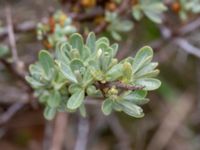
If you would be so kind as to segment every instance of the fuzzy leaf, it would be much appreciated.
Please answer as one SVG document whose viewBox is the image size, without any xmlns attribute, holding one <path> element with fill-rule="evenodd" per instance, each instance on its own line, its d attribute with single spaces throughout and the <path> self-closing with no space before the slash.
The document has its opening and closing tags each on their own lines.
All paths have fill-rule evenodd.
<svg viewBox="0 0 200 150">
<path fill-rule="evenodd" d="M 91 52 L 95 52 L 96 50 L 96 45 L 95 41 L 96 43 L 96 38 L 94 33 L 92 32 L 90 32 L 86 40 L 86 44 L 90 50 Z"/>
<path fill-rule="evenodd" d="M 84 90 L 79 90 L 73 94 L 69 99 L 67 103 L 67 108 L 74 110 L 81 106 L 82 102 L 83 104 L 84 96 Z"/>
<path fill-rule="evenodd" d="M 70 81 L 76 83 L 78 82 L 76 78 L 69 65 L 67 65 L 61 62 L 60 67 L 60 69 L 64 76 Z"/>
<path fill-rule="evenodd" d="M 117 64 L 113 66 L 106 74 L 106 80 L 109 81 L 113 81 L 117 79 L 123 75 L 123 65 L 121 64 Z"/>
<path fill-rule="evenodd" d="M 82 66 L 83 67 L 84 67 L 83 62 L 79 59 L 75 59 L 71 61 L 70 66 L 73 71 L 78 70 L 80 70 Z"/>
<path fill-rule="evenodd" d="M 102 43 L 106 43 L 104 44 L 109 45 L 110 44 L 109 39 L 105 37 L 103 37 L 99 38 L 96 42 L 96 44 L 97 48 L 99 44 L 100 45 Z"/>
<path fill-rule="evenodd" d="M 104 114 L 105 115 L 109 115 L 112 111 L 113 104 L 112 100 L 107 99 L 103 101 L 101 109 Z"/>
<path fill-rule="evenodd" d="M 111 32 L 111 34 L 112 38 L 116 40 L 117 41 L 121 41 L 122 39 L 121 35 L 117 32 L 116 33 L 113 29 Z"/>
<path fill-rule="evenodd" d="M 111 47 L 113 50 L 113 57 L 117 54 L 119 45 L 116 43 L 114 44 L 112 44 Z"/>
<path fill-rule="evenodd" d="M 139 5 L 137 5 L 133 7 L 132 10 L 132 16 L 138 21 L 142 18 L 143 14 L 142 15 L 141 9 Z"/>
<path fill-rule="evenodd" d="M 54 91 L 52 92 L 51 92 L 47 102 L 50 107 L 53 108 L 57 108 L 59 105 L 61 101 L 61 96 L 59 92 L 58 91 Z"/>
<path fill-rule="evenodd" d="M 56 108 L 52 108 L 48 106 L 46 106 L 44 112 L 44 116 L 47 120 L 51 120 L 55 117 L 56 113 Z"/>
<path fill-rule="evenodd" d="M 133 117 L 140 118 L 144 116 L 144 114 L 142 108 L 128 101 L 122 101 L 118 102 L 118 103 L 122 110 L 123 111 L 127 114 Z"/>
<path fill-rule="evenodd" d="M 147 91 L 141 90 L 136 90 L 138 91 L 133 91 L 127 95 L 123 96 L 122 100 L 123 99 L 126 100 L 138 105 L 142 105 L 147 103 L 148 101 L 149 103 L 149 99 L 145 98 L 147 94 Z"/>
<path fill-rule="evenodd" d="M 161 83 L 159 80 L 152 78 L 144 78 L 136 80 L 135 84 L 138 85 L 144 86 L 144 90 L 151 91 L 149 90 L 154 90 L 160 87 Z"/>
<path fill-rule="evenodd" d="M 87 114 L 86 109 L 84 104 L 82 104 L 79 108 L 80 113 L 82 117 L 86 117 Z"/>
<path fill-rule="evenodd" d="M 151 62 L 153 55 L 153 51 L 151 47 L 146 46 L 142 48 L 136 53 L 135 59 L 134 59 L 132 67 L 133 67 L 133 71 L 134 73 L 138 71 L 140 69 L 145 65 Z"/>
<path fill-rule="evenodd" d="M 82 57 L 83 51 L 83 39 L 81 35 L 77 33 L 72 34 L 69 38 L 69 41 L 72 46 L 72 48 L 77 49 L 81 55 Z"/>
<path fill-rule="evenodd" d="M 34 87 L 32 88 L 40 88 L 44 86 L 44 85 L 45 84 L 41 83 L 33 78 L 29 76 L 27 76 L 25 77 L 26 81 L 28 81 L 31 85 L 32 86 Z"/>
<path fill-rule="evenodd" d="M 131 81 L 131 80 L 133 76 L 133 72 L 131 64 L 129 62 L 125 62 L 123 65 L 123 81 L 126 83 L 130 81 Z"/>
<path fill-rule="evenodd" d="M 61 42 L 63 43 L 58 43 L 56 46 L 56 57 L 58 60 L 63 62 L 64 63 L 68 64 L 70 62 L 69 57 L 69 55 L 67 55 L 70 51 L 71 50 L 69 45 L 67 44 L 69 43 L 65 43 Z"/>
<path fill-rule="evenodd" d="M 137 72 L 135 73 L 135 77 L 138 78 L 147 74 L 150 72 L 152 72 L 158 65 L 158 63 L 151 62 L 153 63 L 150 63 L 146 65 Z"/>
<path fill-rule="evenodd" d="M 54 62 L 48 51 L 44 50 L 42 50 L 39 54 L 39 61 L 42 66 L 42 67 L 44 70 L 46 76 L 49 76 L 50 75 L 52 70 L 54 66 Z"/>
</svg>

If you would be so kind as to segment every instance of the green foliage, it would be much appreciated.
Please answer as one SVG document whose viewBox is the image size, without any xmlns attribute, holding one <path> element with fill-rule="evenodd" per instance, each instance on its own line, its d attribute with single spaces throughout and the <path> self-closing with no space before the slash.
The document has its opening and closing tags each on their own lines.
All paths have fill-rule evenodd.
<svg viewBox="0 0 200 150">
<path fill-rule="evenodd" d="M 105 15 L 106 15 L 105 18 L 106 16 L 106 21 L 110 23 L 109 24 L 107 28 L 107 31 L 111 34 L 112 38 L 118 41 L 122 40 L 121 39 L 121 37 L 120 33 L 126 32 L 130 31 L 133 27 L 133 22 L 132 22 L 129 20 L 123 20 L 119 18 L 117 13 L 115 12 L 111 12 L 107 11 Z"/>
<path fill-rule="evenodd" d="M 133 17 L 137 20 L 139 20 L 145 15 L 147 17 L 152 21 L 156 23 L 161 23 L 162 21 L 161 15 L 163 12 L 167 10 L 167 8 L 163 3 L 163 2 L 156 0 L 139 0 L 138 4 L 134 5 L 132 8 L 132 13 Z"/>
<path fill-rule="evenodd" d="M 2 58 L 9 54 L 9 50 L 7 46 L 3 45 L 0 45 L 0 58 Z"/>
<path fill-rule="evenodd" d="M 44 103 L 46 107 L 44 113 L 45 119 L 53 119 L 57 111 L 64 111 L 73 112 L 79 109 L 82 115 L 85 116 L 86 112 L 84 105 L 85 98 L 89 96 L 101 98 L 104 100 L 102 104 L 102 111 L 105 115 L 109 115 L 113 110 L 118 111 L 122 111 L 127 114 L 134 117 L 142 117 L 144 114 L 142 109 L 139 105 L 145 104 L 149 101 L 146 97 L 148 91 L 157 89 L 161 85 L 160 81 L 154 78 L 159 72 L 156 68 L 158 64 L 153 62 L 151 62 L 153 57 L 153 51 L 150 47 L 146 46 L 138 51 L 134 58 L 129 57 L 119 62 L 115 57 L 118 49 L 118 44 L 110 44 L 109 40 L 105 37 L 96 38 L 94 33 L 90 33 L 87 38 L 85 44 L 81 35 L 77 33 L 75 33 L 70 36 L 68 41 L 64 42 L 59 42 L 56 47 L 55 55 L 51 55 L 48 51 L 42 50 L 39 54 L 39 61 L 29 66 L 30 75 L 25 78 L 32 86 L 35 90 L 35 94 L 39 97 L 40 102 Z M 141 87 L 134 90 L 129 87 Z"/>
<path fill-rule="evenodd" d="M 37 34 L 38 40 L 44 41 L 43 42 L 43 44 L 48 48 L 53 48 L 59 40 L 60 41 L 66 41 L 68 36 L 77 31 L 76 27 L 73 25 L 72 24 L 72 19 L 65 14 L 61 11 L 56 11 L 49 19 L 48 23 L 39 23 L 37 27 Z"/>
<path fill-rule="evenodd" d="M 179 13 L 180 17 L 182 20 L 186 20 L 188 17 L 188 13 L 193 13 L 195 14 L 200 13 L 200 1 L 198 0 L 180 0 L 181 9 Z"/>
</svg>

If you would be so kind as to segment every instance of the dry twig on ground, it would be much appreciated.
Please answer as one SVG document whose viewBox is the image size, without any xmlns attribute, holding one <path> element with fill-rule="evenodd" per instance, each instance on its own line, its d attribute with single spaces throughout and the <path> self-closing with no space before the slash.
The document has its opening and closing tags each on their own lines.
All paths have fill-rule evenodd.
<svg viewBox="0 0 200 150">
<path fill-rule="evenodd" d="M 152 139 L 147 147 L 147 150 L 163 150 L 166 146 L 170 140 L 173 136 L 173 135 L 178 128 L 184 121 L 192 108 L 193 108 L 194 104 L 194 97 L 188 93 L 186 93 L 182 96 L 181 96 L 179 100 L 175 106 L 171 107 L 171 109 L 162 122 L 156 132 L 152 138 Z"/>
</svg>

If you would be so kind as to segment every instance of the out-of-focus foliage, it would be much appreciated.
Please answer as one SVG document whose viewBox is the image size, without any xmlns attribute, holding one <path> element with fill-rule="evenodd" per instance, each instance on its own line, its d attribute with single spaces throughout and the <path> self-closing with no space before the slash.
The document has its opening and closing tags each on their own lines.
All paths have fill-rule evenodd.
<svg viewBox="0 0 200 150">
<path fill-rule="evenodd" d="M 54 47 L 58 41 L 66 41 L 68 36 L 77 31 L 76 27 L 72 24 L 72 19 L 63 12 L 62 11 L 58 11 L 53 14 L 53 15 L 49 17 L 48 23 L 39 23 L 37 27 L 37 34 L 38 40 L 41 40 L 45 46 L 45 47 L 49 49 Z"/>
<path fill-rule="evenodd" d="M 144 15 L 154 22 L 157 23 L 161 23 L 162 21 L 162 16 L 161 16 L 163 12 L 167 10 L 167 7 L 159 0 L 138 0 L 138 3 L 134 4 L 132 8 L 132 13 L 133 17 L 137 20 L 140 20 Z"/>
<path fill-rule="evenodd" d="M 2 58 L 9 54 L 9 48 L 5 45 L 0 45 L 0 58 Z"/>
<path fill-rule="evenodd" d="M 109 24 L 107 28 L 107 30 L 115 40 L 119 41 L 122 40 L 121 33 L 130 31 L 133 27 L 133 22 L 132 22 L 129 20 L 123 20 L 119 18 L 117 13 L 113 12 L 111 12 L 107 11 L 106 14 L 106 20 Z"/>
<path fill-rule="evenodd" d="M 193 13 L 195 14 L 200 13 L 200 1 L 198 0 L 180 0 L 180 9 L 179 14 L 181 18 L 181 19 L 186 20 L 188 17 L 188 13 Z"/>
</svg>

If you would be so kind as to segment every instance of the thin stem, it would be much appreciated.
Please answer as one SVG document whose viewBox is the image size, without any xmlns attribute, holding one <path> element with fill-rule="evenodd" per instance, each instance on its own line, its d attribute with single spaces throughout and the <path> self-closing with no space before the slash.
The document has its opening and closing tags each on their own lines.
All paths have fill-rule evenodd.
<svg viewBox="0 0 200 150">
<path fill-rule="evenodd" d="M 8 35 L 11 48 L 12 56 L 13 60 L 16 65 L 19 63 L 19 58 L 17 53 L 16 42 L 13 28 L 12 15 L 11 10 L 9 6 L 7 6 L 5 11 L 6 15 L 7 24 L 8 30 Z"/>
</svg>

